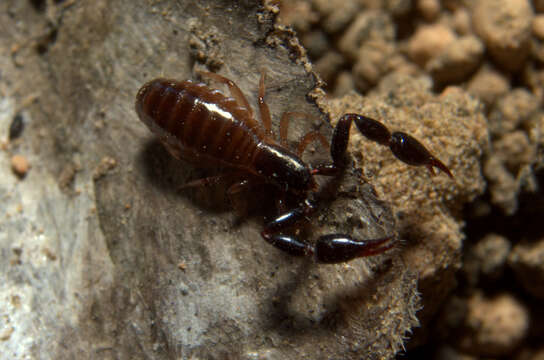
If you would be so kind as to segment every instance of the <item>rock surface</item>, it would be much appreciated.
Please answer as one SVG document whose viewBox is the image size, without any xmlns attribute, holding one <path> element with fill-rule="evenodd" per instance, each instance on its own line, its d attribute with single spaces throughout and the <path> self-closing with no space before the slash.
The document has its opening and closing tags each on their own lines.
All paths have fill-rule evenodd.
<svg viewBox="0 0 544 360">
<path fill-rule="evenodd" d="M 2 310 L 0 352 L 14 358 L 89 359 L 93 358 L 326 359 L 392 358 L 402 347 L 407 333 L 418 323 L 415 313 L 420 306 L 415 273 L 394 250 L 379 256 L 338 265 L 317 265 L 310 260 L 293 258 L 266 244 L 260 237 L 265 217 L 274 213 L 275 198 L 265 196 L 269 189 L 257 186 L 244 196 L 256 203 L 248 216 L 239 218 L 225 199 L 225 186 L 180 193 L 178 186 L 208 173 L 172 158 L 136 117 L 134 109 L 135 93 L 144 82 L 158 76 L 194 80 L 196 69 L 209 69 L 233 79 L 255 105 L 261 69 L 266 69 L 266 100 L 274 115 L 274 130 L 283 111 L 306 112 L 311 119 L 291 121 L 290 140 L 293 145 L 309 130 L 318 129 L 329 139 L 332 129 L 306 96 L 319 85 L 294 34 L 273 24 L 275 8 L 267 11 L 253 2 L 207 1 L 168 3 L 126 0 L 113 3 L 103 0 L 91 2 L 47 2 L 35 9 L 31 2 L 8 1 L 0 3 L 0 21 L 9 31 L 0 37 L 1 50 L 12 49 L 12 55 L 0 55 L 2 89 L 7 89 L 0 102 L 0 123 L 6 137 L 13 117 L 23 106 L 30 121 L 19 141 L 5 144 L 0 161 L 5 176 L 0 177 L 1 208 L 7 216 L 0 221 L 1 266 L 0 297 Z M 363 239 L 395 235 L 395 219 L 388 205 L 377 198 L 371 185 L 350 169 L 336 184 L 336 192 L 322 200 L 320 210 L 307 233 L 310 242 L 320 234 L 346 232 Z M 10 154 L 17 151 L 34 165 L 23 180 L 11 174 Z M 308 159 L 330 159 L 325 149 L 305 152 Z M 40 34 L 40 43 L 27 42 L 36 34 Z"/>
</svg>

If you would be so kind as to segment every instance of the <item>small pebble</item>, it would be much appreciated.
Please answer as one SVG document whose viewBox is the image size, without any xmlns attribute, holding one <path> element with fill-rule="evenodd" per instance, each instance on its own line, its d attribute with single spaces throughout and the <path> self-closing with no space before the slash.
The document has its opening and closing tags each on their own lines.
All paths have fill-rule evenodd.
<svg viewBox="0 0 544 360">
<path fill-rule="evenodd" d="M 525 89 L 520 87 L 512 90 L 500 99 L 498 99 L 496 105 L 488 117 L 489 123 L 489 129 L 492 135 L 503 135 L 514 130 L 524 122 L 530 119 L 533 114 L 539 109 L 539 99 Z"/>
<path fill-rule="evenodd" d="M 535 36 L 541 40 L 544 40 L 544 15 L 538 15 L 534 17 L 532 24 L 532 31 Z"/>
<path fill-rule="evenodd" d="M 359 49 L 358 60 L 353 67 L 352 73 L 356 88 L 362 92 L 368 91 L 371 87 L 376 85 L 382 77 L 392 69 L 395 69 L 402 59 L 398 54 L 394 45 L 391 43 L 380 41 L 373 41 L 367 43 Z"/>
<path fill-rule="evenodd" d="M 9 140 L 11 141 L 16 139 L 21 136 L 22 133 L 24 129 L 24 123 L 22 115 L 19 113 L 14 116 L 14 117 L 10 126 L 9 131 Z"/>
<path fill-rule="evenodd" d="M 421 66 L 424 66 L 430 59 L 439 55 L 449 46 L 455 41 L 456 37 L 454 33 L 447 27 L 440 24 L 434 25 L 424 25 L 419 27 L 416 32 L 409 41 L 408 50 L 409 55 L 412 60 Z"/>
<path fill-rule="evenodd" d="M 505 214 L 510 215 L 514 214 L 516 212 L 518 205 L 517 195 L 519 186 L 514 176 L 507 170 L 499 156 L 491 155 L 485 162 L 483 168 L 483 172 L 488 183 L 489 192 L 491 193 L 491 203 L 500 208 Z"/>
<path fill-rule="evenodd" d="M 423 17 L 426 21 L 435 21 L 439 14 L 441 9 L 440 2 L 437 0 L 418 0 L 417 7 Z"/>
<path fill-rule="evenodd" d="M 11 164 L 13 172 L 19 177 L 22 178 L 26 175 L 28 171 L 30 166 L 27 159 L 24 156 L 20 155 L 14 155 L 11 159 Z"/>
<path fill-rule="evenodd" d="M 318 20 L 318 15 L 312 9 L 309 3 L 301 1 L 292 1 L 290 2 L 282 2 L 281 10 L 278 21 L 283 24 L 287 24 L 291 26 L 295 29 L 300 32 L 307 32 L 311 28 L 312 24 Z"/>
<path fill-rule="evenodd" d="M 488 66 L 482 66 L 469 82 L 467 89 L 469 93 L 478 98 L 489 107 L 494 104 L 497 100 L 499 98 L 510 90 L 510 84 L 507 78 L 503 74 Z"/>
<path fill-rule="evenodd" d="M 535 59 L 540 63 L 544 63 L 544 15 L 538 15 L 533 19 L 532 26 L 532 30 L 533 36 L 531 40 L 531 56 Z"/>
<path fill-rule="evenodd" d="M 360 13 L 360 4 L 355 1 L 345 1 L 331 1 L 331 3 L 335 3 L 334 10 L 322 23 L 323 28 L 327 33 L 332 34 L 338 33 L 345 29 L 352 21 L 355 16 Z"/>
<path fill-rule="evenodd" d="M 517 174 L 520 168 L 524 165 L 529 164 L 534 157 L 534 149 L 525 131 L 519 130 L 514 131 L 506 134 L 493 142 L 493 151 L 495 155 L 500 157 L 509 170 L 514 174 Z"/>
<path fill-rule="evenodd" d="M 481 41 L 475 36 L 470 35 L 455 40 L 437 56 L 427 63 L 426 70 L 430 72 L 436 82 L 441 85 L 452 83 L 456 83 L 464 80 L 476 70 L 482 59 L 485 50 Z"/>
<path fill-rule="evenodd" d="M 471 20 L 469 12 L 464 8 L 460 8 L 454 12 L 452 21 L 452 25 L 455 31 L 460 35 L 468 35 L 471 31 Z"/>
<path fill-rule="evenodd" d="M 477 261 L 480 271 L 483 275 L 497 279 L 501 274 L 511 248 L 510 242 L 503 236 L 496 234 L 488 234 L 477 243 L 471 250 L 471 254 Z"/>
<path fill-rule="evenodd" d="M 514 270 L 519 281 L 528 293 L 540 299 L 544 299 L 544 238 L 543 238 L 533 243 L 523 243 L 515 246 L 508 259 L 508 263 Z"/>
<path fill-rule="evenodd" d="M 493 298 L 486 298 L 482 294 L 478 293 L 467 300 L 467 312 L 464 324 L 466 328 L 459 340 L 460 344 L 460 348 L 473 354 L 477 354 L 481 356 L 506 356 L 512 353 L 523 340 L 527 334 L 529 326 L 529 315 L 525 306 L 509 294 L 500 295 Z"/>
<path fill-rule="evenodd" d="M 97 180 L 103 177 L 110 171 L 117 166 L 117 161 L 113 158 L 108 156 L 104 156 L 106 157 L 103 157 L 98 166 L 94 169 L 93 180 Z"/>
<path fill-rule="evenodd" d="M 523 67 L 524 63 L 530 52 L 530 43 L 531 27 L 533 16 L 533 11 L 531 5 L 528 0 L 481 0 L 474 3 L 472 16 L 474 29 L 486 45 L 491 55 L 494 59 L 496 63 L 506 70 L 514 72 L 519 70 Z"/>
<path fill-rule="evenodd" d="M 377 41 L 386 42 L 392 42 L 395 37 L 395 28 L 392 20 L 389 14 L 379 11 L 370 10 L 360 13 L 343 34 L 338 43 L 340 51 L 351 60 L 355 61 L 358 57 L 359 50 L 365 43 Z"/>
</svg>

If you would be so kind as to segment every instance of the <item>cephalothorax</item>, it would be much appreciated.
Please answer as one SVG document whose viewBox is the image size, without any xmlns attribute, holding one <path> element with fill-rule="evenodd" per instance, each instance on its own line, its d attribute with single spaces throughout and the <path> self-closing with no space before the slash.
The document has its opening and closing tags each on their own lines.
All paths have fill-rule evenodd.
<svg viewBox="0 0 544 360">
<path fill-rule="evenodd" d="M 286 210 L 272 221 L 267 224 L 261 234 L 265 241 L 294 256 L 313 256 L 318 263 L 336 263 L 381 253 L 393 247 L 395 242 L 393 236 L 374 239 L 354 239 L 348 234 L 330 234 L 319 237 L 313 246 L 295 236 L 284 234 L 317 210 L 310 196 L 317 190 L 316 175 L 337 176 L 346 166 L 345 157 L 351 124 L 355 123 L 360 132 L 369 139 L 389 147 L 396 157 L 409 165 L 426 166 L 434 176 L 434 167 L 452 177 L 450 170 L 417 140 L 404 132 L 391 132 L 379 121 L 357 114 L 345 114 L 338 122 L 334 130 L 330 146 L 331 163 L 312 166 L 303 161 L 301 156 L 308 144 L 317 139 L 326 147 L 330 147 L 325 139 L 319 132 L 310 132 L 302 138 L 296 152 L 287 147 L 287 133 L 288 119 L 295 113 L 285 113 L 280 122 L 280 138 L 278 142 L 272 136 L 270 111 L 265 101 L 264 72 L 261 76 L 258 101 L 262 125 L 255 120 L 252 110 L 242 92 L 231 80 L 214 73 L 202 72 L 201 75 L 229 86 L 232 98 L 228 97 L 204 84 L 190 81 L 178 81 L 159 78 L 151 81 L 141 87 L 136 97 L 136 111 L 140 119 L 157 135 L 172 155 L 200 166 L 216 166 L 230 170 L 226 174 L 194 181 L 185 186 L 208 185 L 226 177 L 238 179 L 228 190 L 229 197 L 240 191 L 247 183 L 256 182 L 273 184 L 282 194 L 289 194 L 299 199 L 298 204 L 294 209 Z"/>
</svg>

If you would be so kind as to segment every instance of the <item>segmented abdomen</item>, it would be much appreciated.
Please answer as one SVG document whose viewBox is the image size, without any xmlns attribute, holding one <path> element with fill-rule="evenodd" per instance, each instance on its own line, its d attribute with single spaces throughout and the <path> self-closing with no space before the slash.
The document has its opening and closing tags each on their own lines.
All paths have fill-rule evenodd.
<svg viewBox="0 0 544 360">
<path fill-rule="evenodd" d="M 262 137 L 262 131 L 255 123 L 247 109 L 239 107 L 234 99 L 226 97 L 218 91 L 210 89 L 206 85 L 189 81 L 178 81 L 163 79 L 156 79 L 147 83 L 139 90 L 136 100 L 136 110 L 141 120 L 169 146 L 176 148 L 184 159 L 195 162 L 204 161 L 230 166 L 241 167 L 249 166 L 256 148 Z"/>
</svg>

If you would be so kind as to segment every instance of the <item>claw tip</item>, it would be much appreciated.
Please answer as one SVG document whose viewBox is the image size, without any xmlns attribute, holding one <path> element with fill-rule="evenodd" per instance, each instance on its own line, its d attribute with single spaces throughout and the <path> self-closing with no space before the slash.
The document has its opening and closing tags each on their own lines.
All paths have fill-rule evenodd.
<svg viewBox="0 0 544 360">
<path fill-rule="evenodd" d="M 439 160 L 433 157 L 430 162 L 429 165 L 429 169 L 434 176 L 435 174 L 433 167 L 435 167 L 446 174 L 447 174 L 452 180 L 454 176 L 453 175 L 447 166 L 445 165 Z"/>
</svg>

